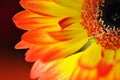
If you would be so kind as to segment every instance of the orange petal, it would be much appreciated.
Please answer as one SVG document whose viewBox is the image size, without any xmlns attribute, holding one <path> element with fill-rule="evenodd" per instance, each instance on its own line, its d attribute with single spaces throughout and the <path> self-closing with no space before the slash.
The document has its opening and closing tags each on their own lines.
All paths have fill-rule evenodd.
<svg viewBox="0 0 120 80">
<path fill-rule="evenodd" d="M 64 31 L 60 30 L 62 31 L 57 31 L 49 32 L 47 33 L 55 39 L 61 41 L 65 41 L 76 38 L 78 36 L 75 36 L 79 34 L 80 38 L 81 37 L 87 36 L 86 35 L 82 33 L 81 32 L 81 35 L 79 31 L 69 30 L 62 30 Z"/>
<path fill-rule="evenodd" d="M 63 29 L 74 23 L 71 19 L 73 19 L 71 17 L 68 17 L 64 18 L 61 20 L 59 22 L 60 27 Z"/>
<path fill-rule="evenodd" d="M 32 44 L 33 43 L 34 44 L 38 44 L 36 45 L 41 44 L 49 44 L 57 42 L 50 36 L 50 35 L 40 28 L 39 30 L 37 27 L 37 29 L 26 32 L 22 37 L 22 41 L 23 40 Z"/>
<path fill-rule="evenodd" d="M 57 49 L 56 50 L 54 46 L 54 48 L 51 46 L 34 46 L 32 47 L 27 51 L 25 55 L 26 55 L 26 56 L 25 60 L 29 62 L 34 62 L 32 61 L 40 60 L 40 59 L 44 57 L 42 56 L 47 56 L 50 58 L 43 60 L 45 61 L 46 60 L 50 60 L 51 58 L 52 57 L 53 57 L 61 51 Z"/>
<path fill-rule="evenodd" d="M 17 27 L 22 29 L 29 30 L 37 28 L 42 28 L 46 27 L 52 29 L 57 29 L 57 30 L 61 28 L 57 27 L 58 22 L 60 19 L 61 18 L 53 17 L 45 17 L 31 12 L 27 11 L 22 11 L 20 12 L 14 16 L 13 20 L 17 26 Z M 52 27 L 48 27 L 51 26 L 56 26 L 54 28 Z"/>
<path fill-rule="evenodd" d="M 44 55 L 41 59 L 41 60 L 45 62 L 48 61 L 55 60 L 53 59 L 63 58 L 72 54 L 76 52 L 80 49 L 82 48 L 80 47 L 84 47 L 83 46 L 86 42 L 87 44 L 88 38 L 84 38 L 81 40 L 79 39 L 71 40 L 67 42 L 62 42 L 55 45 L 54 46 L 51 50 L 52 51 L 50 51 Z"/>
<path fill-rule="evenodd" d="M 41 77 L 41 80 L 49 80 L 49 79 L 46 79 L 47 77 L 51 78 L 50 80 L 53 79 L 57 80 L 58 79 L 52 78 L 57 76 L 57 74 L 55 74 L 54 73 L 52 74 L 52 72 L 50 73 L 50 69 L 54 68 L 55 65 L 57 64 L 55 62 L 50 62 L 50 63 L 44 63 L 38 60 L 38 61 L 35 62 L 32 68 L 30 75 L 32 79 L 37 79 L 38 77 Z M 52 76 L 47 76 L 48 75 L 50 74 L 53 75 L 53 77 Z M 44 76 L 46 75 L 46 77 L 42 78 Z M 52 70 L 51 71 L 52 71 Z"/>
<path fill-rule="evenodd" d="M 37 13 L 41 15 L 48 16 L 57 16 L 62 17 L 75 16 L 79 16 L 80 15 L 78 10 L 77 12 L 76 10 L 64 7 L 61 6 L 57 4 L 51 0 L 21 0 L 20 2 L 22 6 L 26 9 L 31 10 L 33 12 Z"/>
<path fill-rule="evenodd" d="M 40 46 L 34 46 L 32 47 L 26 52 L 25 57 L 26 55 L 25 59 L 26 61 L 31 62 L 38 60 L 41 56 L 42 54 L 45 50 L 45 48 L 44 50 L 45 46 L 44 48 Z"/>
<path fill-rule="evenodd" d="M 28 52 L 27 50 L 26 56 L 26 60 L 32 62 L 32 61 L 36 61 L 36 60 L 40 59 L 45 62 L 51 61 L 56 59 L 63 58 L 72 54 L 76 52 L 80 49 L 81 49 L 82 45 L 83 46 L 86 42 L 87 44 L 88 38 L 85 38 L 81 40 L 80 39 L 70 40 L 66 42 L 62 42 L 51 45 L 45 45 L 47 46 L 41 45 L 43 46 L 37 46 L 37 45 L 32 47 Z"/>
<path fill-rule="evenodd" d="M 15 48 L 18 49 L 24 49 L 29 48 L 33 46 L 33 44 L 31 44 L 22 40 L 21 42 L 20 40 L 20 42 L 16 44 Z"/>
<path fill-rule="evenodd" d="M 108 76 L 113 67 L 113 64 L 107 64 L 106 62 L 102 61 L 100 61 L 97 67 L 98 71 L 98 76 L 101 77 L 105 77 L 107 74 Z"/>
</svg>

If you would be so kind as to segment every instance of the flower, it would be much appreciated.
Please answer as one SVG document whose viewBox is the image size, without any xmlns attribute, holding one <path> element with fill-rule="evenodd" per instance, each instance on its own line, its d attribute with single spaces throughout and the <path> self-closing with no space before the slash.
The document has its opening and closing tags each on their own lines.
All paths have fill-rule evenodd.
<svg viewBox="0 0 120 80">
<path fill-rule="evenodd" d="M 25 10 L 20 12 L 19 13 L 15 15 L 13 19 L 17 27 L 21 29 L 27 30 L 27 32 L 23 34 L 22 39 L 15 47 L 19 49 L 29 48 L 25 55 L 26 57 L 26 61 L 33 62 L 35 62 L 31 71 L 31 78 L 41 80 L 120 80 L 120 26 L 120 15 L 119 17 L 120 11 L 120 1 L 116 0 L 21 0 L 20 3 Z"/>
</svg>

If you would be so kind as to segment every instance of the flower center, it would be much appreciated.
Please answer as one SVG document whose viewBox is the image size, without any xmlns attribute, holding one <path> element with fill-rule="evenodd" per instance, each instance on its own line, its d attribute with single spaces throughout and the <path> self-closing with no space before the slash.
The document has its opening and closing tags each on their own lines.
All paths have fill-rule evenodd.
<svg viewBox="0 0 120 80">
<path fill-rule="evenodd" d="M 119 2 L 114 0 L 110 0 L 112 1 L 108 0 L 110 1 L 106 0 L 106 2 L 105 2 L 103 7 L 101 7 L 103 12 L 103 16 L 100 17 L 104 20 L 102 21 L 105 21 L 105 23 L 108 27 L 109 24 L 111 27 L 112 29 L 114 25 L 116 29 L 118 28 L 119 30 L 120 26 L 120 0 Z"/>
<path fill-rule="evenodd" d="M 119 32 L 120 26 L 120 1 L 118 0 L 108 0 L 110 1 L 106 0 L 104 1 L 106 2 L 101 3 L 99 6 L 99 12 L 98 16 L 99 14 L 98 18 L 100 22 L 100 25 L 104 28 L 107 28 L 107 30 L 105 29 L 106 33 L 109 28 L 113 29 L 111 30 L 115 30 L 114 33 L 116 33 L 120 34 Z"/>
<path fill-rule="evenodd" d="M 107 49 L 111 49 L 115 50 L 119 48 L 120 48 L 120 1 L 118 0 L 85 0 L 85 4 L 83 4 L 83 10 L 84 10 L 81 16 L 83 20 L 82 23 L 81 23 L 88 32 L 88 36 L 93 37 L 97 40 L 97 43 L 101 45 L 103 47 Z"/>
</svg>

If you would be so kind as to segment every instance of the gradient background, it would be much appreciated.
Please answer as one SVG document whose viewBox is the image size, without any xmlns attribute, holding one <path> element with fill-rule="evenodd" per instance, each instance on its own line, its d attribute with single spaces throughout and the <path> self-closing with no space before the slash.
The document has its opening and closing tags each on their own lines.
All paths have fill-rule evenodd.
<svg viewBox="0 0 120 80">
<path fill-rule="evenodd" d="M 26 32 L 15 27 L 14 23 L 12 21 L 12 17 L 18 12 L 24 9 L 19 5 L 19 0 L 0 0 L 0 80 L 31 80 L 29 74 L 30 70 L 32 66 L 32 63 L 29 63 L 24 60 L 24 54 L 26 50 L 18 50 L 14 49 L 15 44 L 20 41 L 20 36 L 21 38 L 22 33 Z"/>
</svg>

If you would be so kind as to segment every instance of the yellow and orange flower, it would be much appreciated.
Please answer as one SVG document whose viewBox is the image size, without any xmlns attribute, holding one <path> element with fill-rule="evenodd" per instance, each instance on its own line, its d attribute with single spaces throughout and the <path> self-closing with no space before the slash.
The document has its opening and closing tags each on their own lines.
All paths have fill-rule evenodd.
<svg viewBox="0 0 120 80">
<path fill-rule="evenodd" d="M 25 55 L 26 57 L 26 61 L 33 62 L 35 62 L 31 71 L 31 78 L 41 80 L 120 80 L 120 25 L 120 1 L 118 0 L 21 0 L 20 3 L 25 10 L 20 12 L 19 13 L 15 15 L 13 19 L 17 27 L 28 31 L 24 35 L 23 33 L 22 39 L 15 47 L 19 49 L 22 49 L 29 48 Z"/>
</svg>

